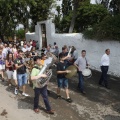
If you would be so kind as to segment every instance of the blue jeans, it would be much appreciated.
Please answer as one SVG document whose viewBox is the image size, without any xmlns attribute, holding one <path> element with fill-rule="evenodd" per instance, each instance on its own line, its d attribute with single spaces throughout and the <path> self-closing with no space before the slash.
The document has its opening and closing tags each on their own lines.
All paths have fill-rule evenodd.
<svg viewBox="0 0 120 120">
<path fill-rule="evenodd" d="M 57 78 L 58 87 L 61 88 L 68 88 L 68 79 L 66 78 Z"/>
<path fill-rule="evenodd" d="M 84 90 L 84 84 L 83 79 L 84 81 L 83 76 L 81 71 L 78 71 L 79 81 L 78 86 L 81 92 L 85 91 Z"/>
<path fill-rule="evenodd" d="M 42 88 L 35 88 L 34 91 L 35 95 L 34 100 L 34 109 L 38 109 L 39 105 L 38 107 L 39 101 L 39 95 L 41 94 L 42 97 L 44 101 L 46 108 L 47 111 L 50 111 L 51 109 L 51 107 L 48 99 L 47 86 L 46 86 Z"/>
<path fill-rule="evenodd" d="M 24 85 L 27 84 L 27 73 L 23 73 L 25 74 L 17 74 L 18 85 L 19 87 Z"/>
<path fill-rule="evenodd" d="M 99 84 L 105 83 L 104 84 L 106 88 L 108 85 L 107 74 L 109 67 L 107 66 L 101 66 L 101 70 L 102 72 L 99 82 Z"/>
</svg>

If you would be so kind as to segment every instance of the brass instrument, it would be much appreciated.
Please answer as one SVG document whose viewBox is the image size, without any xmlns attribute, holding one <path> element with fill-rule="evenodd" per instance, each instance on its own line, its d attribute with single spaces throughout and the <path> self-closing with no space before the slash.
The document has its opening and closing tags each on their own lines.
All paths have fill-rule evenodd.
<svg viewBox="0 0 120 120">
<path fill-rule="evenodd" d="M 44 74 L 48 75 L 47 76 L 47 78 L 41 78 L 37 80 L 36 79 L 37 85 L 36 87 L 42 88 L 43 87 L 48 84 L 48 83 L 52 76 L 52 69 L 49 69 L 49 63 L 48 65 L 44 65 L 44 66 L 40 71 L 39 75 Z M 34 81 L 33 80 L 33 82 L 34 82 Z"/>
<path fill-rule="evenodd" d="M 69 79 L 76 75 L 77 73 L 77 68 L 73 65 L 69 66 L 66 70 L 72 71 L 71 72 L 66 74 L 65 77 Z"/>
<path fill-rule="evenodd" d="M 48 58 L 51 57 L 52 59 L 52 61 L 51 65 L 52 65 L 59 62 L 58 58 L 53 54 L 50 52 L 49 52 L 46 54 Z"/>
</svg>

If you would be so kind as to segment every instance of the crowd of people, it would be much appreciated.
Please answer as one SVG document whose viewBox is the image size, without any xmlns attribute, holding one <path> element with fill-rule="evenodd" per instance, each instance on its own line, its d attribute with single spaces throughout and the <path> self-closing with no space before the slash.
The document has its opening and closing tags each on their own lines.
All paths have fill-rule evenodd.
<svg viewBox="0 0 120 120">
<path fill-rule="evenodd" d="M 36 80 L 42 78 L 47 78 L 47 74 L 39 74 L 43 67 L 45 65 L 49 58 L 48 57 L 48 53 L 52 53 L 58 60 L 59 61 L 55 62 L 56 66 L 57 76 L 57 82 L 58 88 L 57 86 L 56 94 L 57 98 L 61 98 L 60 92 L 61 88 L 65 88 L 66 97 L 66 101 L 70 103 L 72 102 L 72 100 L 69 94 L 68 83 L 68 79 L 64 76 L 67 74 L 72 72 L 72 70 L 66 70 L 66 68 L 72 65 L 73 65 L 77 68 L 78 72 L 78 87 L 79 91 L 83 94 L 86 94 L 84 87 L 84 79 L 82 73 L 82 72 L 86 67 L 90 65 L 89 61 L 86 56 L 86 50 L 82 50 L 81 52 L 81 56 L 78 56 L 78 53 L 75 47 L 73 46 L 69 46 L 65 45 L 62 48 L 62 52 L 59 52 L 59 50 L 58 46 L 55 41 L 53 45 L 49 45 L 45 48 L 46 47 L 41 48 L 41 52 L 36 50 L 36 42 L 31 40 L 29 42 L 23 41 L 22 40 L 20 45 L 16 43 L 12 44 L 2 43 L 0 40 L 0 73 L 2 82 L 7 81 L 9 87 L 10 85 L 11 87 L 11 80 L 14 79 L 15 85 L 15 89 L 14 94 L 17 95 L 19 91 L 19 88 L 22 87 L 22 95 L 28 97 L 26 96 L 30 96 L 26 93 L 26 84 L 27 84 L 32 81 L 35 96 L 34 99 L 34 110 L 37 114 L 39 111 L 39 106 L 38 108 L 39 102 L 39 95 L 41 94 L 43 98 L 46 108 L 46 112 L 50 114 L 54 114 L 54 110 L 52 110 L 48 97 L 49 90 L 47 89 L 47 85 L 41 88 L 40 89 L 36 81 Z M 102 72 L 101 77 L 99 81 L 99 85 L 106 87 L 107 89 L 109 88 L 107 78 L 107 72 L 109 67 L 110 61 L 109 59 L 110 49 L 106 49 L 104 54 L 101 59 L 101 68 Z M 27 70 L 29 70 L 30 74 L 29 79 L 28 81 L 28 78 Z M 4 75 L 5 71 L 8 79 L 6 81 Z M 31 63 L 27 62 L 31 60 L 32 61 Z M 70 49 L 71 47 L 73 47 L 72 48 L 71 52 Z M 30 68 L 31 64 L 33 64 L 32 67 L 31 66 Z M 69 52 L 70 50 L 70 54 L 69 56 Z"/>
</svg>

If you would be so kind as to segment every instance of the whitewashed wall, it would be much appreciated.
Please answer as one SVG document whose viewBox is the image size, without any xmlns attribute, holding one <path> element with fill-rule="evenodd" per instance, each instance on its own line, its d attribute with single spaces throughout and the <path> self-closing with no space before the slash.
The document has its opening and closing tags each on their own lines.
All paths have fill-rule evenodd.
<svg viewBox="0 0 120 120">
<path fill-rule="evenodd" d="M 55 28 L 54 24 L 50 21 L 49 20 L 47 21 L 38 22 L 37 26 L 38 26 L 36 30 L 36 35 L 39 41 L 41 47 L 42 42 L 40 24 L 44 23 L 46 24 L 47 40 L 47 44 L 52 44 L 52 46 L 55 41 L 59 47 L 60 51 L 61 51 L 62 46 L 66 45 L 71 46 L 75 46 L 80 56 L 81 50 L 85 49 L 87 52 L 87 56 L 93 69 L 100 70 L 100 60 L 102 55 L 104 54 L 105 50 L 105 49 L 110 48 L 111 52 L 110 58 L 111 62 L 110 69 L 109 68 L 109 73 L 113 75 L 120 76 L 120 43 L 118 42 L 112 41 L 98 42 L 95 40 L 88 40 L 84 39 L 82 34 L 77 33 L 69 34 L 56 34 L 55 32 Z M 29 38 L 29 34 L 26 34 L 26 39 Z M 31 39 L 33 38 L 30 35 Z"/>
</svg>

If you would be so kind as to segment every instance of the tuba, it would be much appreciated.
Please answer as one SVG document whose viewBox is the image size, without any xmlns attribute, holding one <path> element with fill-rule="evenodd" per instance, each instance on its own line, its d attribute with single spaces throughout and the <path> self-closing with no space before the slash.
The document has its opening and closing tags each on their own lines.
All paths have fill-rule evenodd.
<svg viewBox="0 0 120 120">
<path fill-rule="evenodd" d="M 48 75 L 47 76 L 47 78 L 41 78 L 37 80 L 36 79 L 37 85 L 40 89 L 41 88 L 47 85 L 52 76 L 52 69 L 49 69 L 49 65 L 44 65 L 44 66 L 41 70 L 39 74 L 39 75 L 44 74 Z"/>
</svg>

